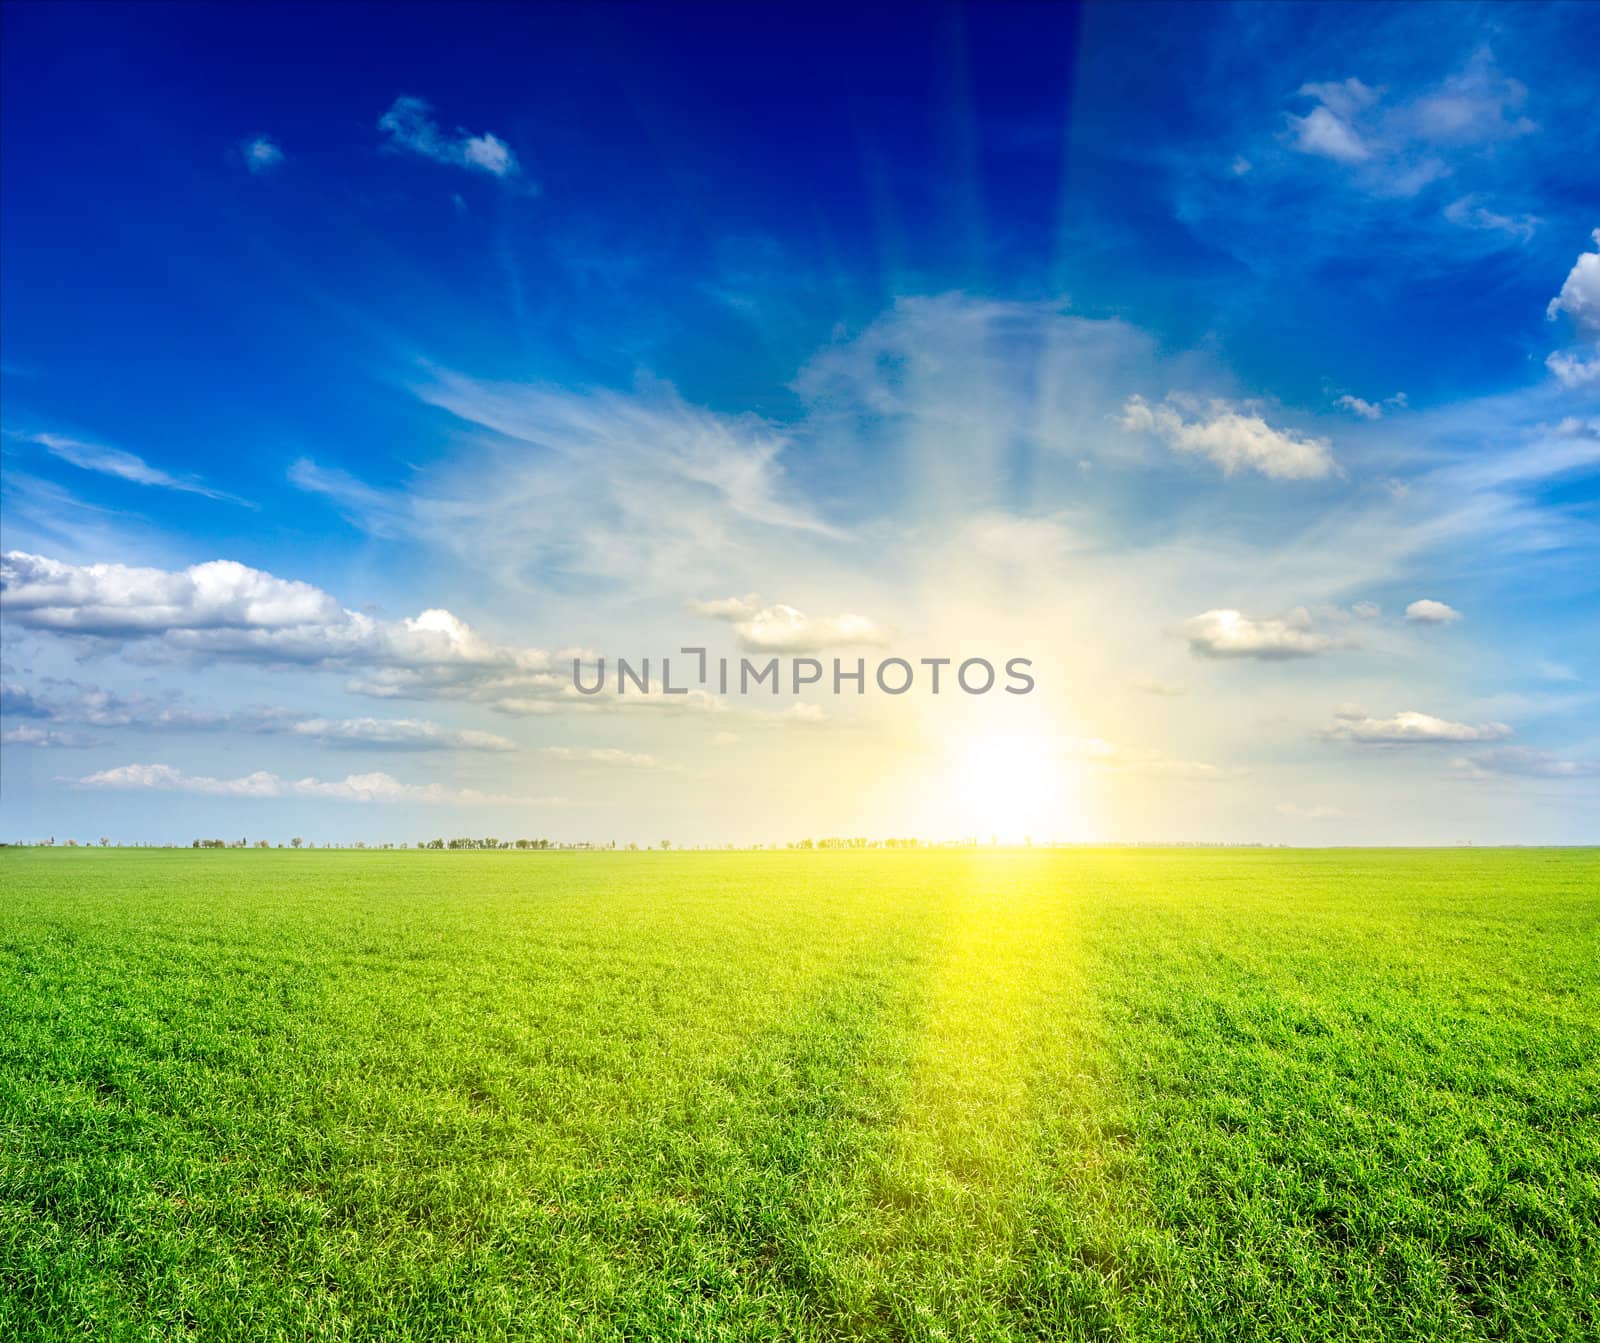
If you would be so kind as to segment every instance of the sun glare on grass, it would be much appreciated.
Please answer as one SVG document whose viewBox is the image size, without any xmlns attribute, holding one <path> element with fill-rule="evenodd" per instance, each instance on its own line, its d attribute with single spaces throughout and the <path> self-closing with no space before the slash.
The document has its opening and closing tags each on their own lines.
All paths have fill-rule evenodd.
<svg viewBox="0 0 1600 1343">
<path fill-rule="evenodd" d="M 965 835 L 1010 844 L 1047 841 L 1068 836 L 1076 827 L 1069 779 L 1048 737 L 1022 734 L 984 734 L 956 742 L 951 751 L 949 782 L 953 817 Z"/>
</svg>

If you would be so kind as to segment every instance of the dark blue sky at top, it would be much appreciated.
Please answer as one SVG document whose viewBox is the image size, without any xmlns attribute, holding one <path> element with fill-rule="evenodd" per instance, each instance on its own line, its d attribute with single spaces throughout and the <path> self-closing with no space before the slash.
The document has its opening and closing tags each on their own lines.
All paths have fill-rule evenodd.
<svg viewBox="0 0 1600 1343">
<path fill-rule="evenodd" d="M 418 359 L 488 377 L 622 387 L 643 372 L 673 381 L 692 402 L 783 418 L 796 410 L 789 384 L 809 354 L 907 295 L 956 291 L 1007 298 L 1067 298 L 1080 313 L 1123 316 L 1169 349 L 1210 348 L 1251 394 L 1324 402 L 1326 385 L 1405 389 L 1420 404 L 1514 386 L 1543 374 L 1543 307 L 1595 221 L 1595 81 L 1572 64 L 1597 27 L 1595 7 L 1125 5 L 841 8 L 750 7 L 7 5 L 4 18 L 3 326 L 7 428 L 57 427 L 215 478 L 263 502 L 282 490 L 285 462 L 305 452 L 382 482 L 449 445 L 450 417 L 417 403 L 400 384 Z M 1487 44 L 1500 70 L 1524 83 L 1541 134 L 1407 199 L 1359 201 L 1325 161 L 1233 177 L 1234 157 L 1284 156 L 1283 127 L 1302 83 L 1356 77 L 1401 97 L 1443 81 Z M 376 121 L 400 94 L 428 99 L 443 128 L 495 133 L 525 168 L 521 187 L 384 150 Z M 1439 225 L 1443 204 L 1470 187 L 1538 214 L 1538 233 L 1518 243 Z M 282 146 L 283 167 L 259 178 L 243 170 L 236 147 L 258 133 Z"/>
</svg>

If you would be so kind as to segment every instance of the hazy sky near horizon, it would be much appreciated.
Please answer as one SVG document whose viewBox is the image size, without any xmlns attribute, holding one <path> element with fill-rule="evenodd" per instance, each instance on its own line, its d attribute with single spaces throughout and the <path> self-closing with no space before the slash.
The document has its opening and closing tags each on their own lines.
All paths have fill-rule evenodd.
<svg viewBox="0 0 1600 1343">
<path fill-rule="evenodd" d="M 845 834 L 1332 843 L 1576 842 L 1600 840 L 1600 83 L 1597 5 L 906 7 L 10 5 L 4 7 L 0 134 L 1 838 L 416 840 L 456 835 L 695 843 Z M 686 645 L 785 665 L 782 694 L 583 697 L 571 690 L 572 656 L 658 660 Z M 870 670 L 885 658 L 1030 658 L 1032 694 L 879 693 Z M 787 685 L 793 656 L 867 661 L 865 695 Z"/>
</svg>

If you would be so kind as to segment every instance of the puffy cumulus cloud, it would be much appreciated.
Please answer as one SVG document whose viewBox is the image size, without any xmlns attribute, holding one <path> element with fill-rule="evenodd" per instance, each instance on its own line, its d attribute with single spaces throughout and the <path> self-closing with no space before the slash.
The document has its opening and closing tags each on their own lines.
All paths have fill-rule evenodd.
<svg viewBox="0 0 1600 1343">
<path fill-rule="evenodd" d="M 259 135 L 240 143 L 239 153 L 247 169 L 254 175 L 268 174 L 282 166 L 286 157 L 283 150 L 276 142 L 266 135 Z"/>
<path fill-rule="evenodd" d="M 1379 99 L 1379 93 L 1353 77 L 1340 82 L 1307 83 L 1299 91 L 1299 96 L 1313 100 L 1314 106 L 1303 115 L 1291 114 L 1288 119 L 1295 147 L 1302 152 L 1328 158 L 1346 164 L 1361 163 L 1372 156 L 1372 151 L 1355 127 L 1356 120 Z"/>
<path fill-rule="evenodd" d="M 1568 317 L 1577 333 L 1590 343 L 1588 349 L 1554 351 L 1546 358 L 1546 365 L 1563 385 L 1578 388 L 1600 380 L 1600 228 L 1591 233 L 1597 250 L 1580 254 L 1558 293 L 1547 305 L 1547 319 L 1554 320 L 1563 313 Z"/>
<path fill-rule="evenodd" d="M 1564 312 L 1580 330 L 1600 336 L 1600 229 L 1595 229 L 1591 235 L 1597 250 L 1580 254 L 1558 293 L 1547 306 L 1547 317 L 1552 320 Z"/>
<path fill-rule="evenodd" d="M 154 641 L 176 652 L 262 663 L 378 668 L 370 693 L 401 695 L 409 691 L 464 689 L 485 681 L 502 688 L 536 686 L 548 692 L 553 660 L 546 651 L 503 647 L 487 640 L 447 610 L 433 609 L 400 621 L 384 621 L 343 608 L 332 595 L 303 581 L 287 580 L 233 561 L 212 561 L 175 571 L 110 564 L 76 565 L 14 550 L 0 557 L 0 601 L 9 621 L 20 627 L 119 643 Z"/>
<path fill-rule="evenodd" d="M 1600 761 L 1577 761 L 1561 758 L 1547 751 L 1521 747 L 1500 747 L 1469 757 L 1458 758 L 1452 761 L 1452 767 L 1469 778 L 1480 780 L 1503 778 L 1529 778 L 1559 780 L 1600 778 Z"/>
<path fill-rule="evenodd" d="M 505 179 L 520 176 L 521 166 L 516 155 L 507 144 L 492 133 L 473 135 L 459 127 L 453 134 L 443 131 L 435 119 L 431 105 L 420 97 L 399 96 L 378 121 L 378 127 L 386 138 L 386 146 L 393 151 L 412 153 L 433 161 Z"/>
<path fill-rule="evenodd" d="M 1380 401 L 1372 401 L 1347 393 L 1336 398 L 1334 404 L 1364 419 L 1375 421 L 1382 419 L 1386 410 L 1405 409 L 1408 405 L 1408 399 L 1405 393 L 1401 392 Z"/>
<path fill-rule="evenodd" d="M 1356 601 L 1351 608 L 1351 612 L 1357 619 L 1370 620 L 1378 618 L 1381 614 L 1382 609 L 1378 604 L 1370 601 Z"/>
<path fill-rule="evenodd" d="M 341 780 L 323 780 L 312 777 L 290 780 L 263 770 L 229 780 L 189 774 L 167 764 L 133 764 L 107 769 L 65 782 L 87 789 L 178 792 L 235 798 L 270 798 L 301 797 L 365 803 L 395 803 L 460 806 L 549 804 L 561 799 L 516 797 L 467 789 L 451 789 L 437 783 L 425 785 L 405 784 L 382 772 L 349 775 Z"/>
<path fill-rule="evenodd" d="M 136 763 L 99 771 L 69 782 L 84 788 L 135 791 L 179 791 L 231 797 L 277 797 L 286 795 L 289 789 L 284 780 L 266 771 L 258 771 L 249 775 L 227 780 L 206 776 L 186 775 L 176 768 L 165 764 L 140 764 Z"/>
<path fill-rule="evenodd" d="M 1374 421 L 1382 418 L 1383 411 L 1381 404 L 1369 402 L 1359 397 L 1349 394 L 1345 394 L 1337 398 L 1336 404 L 1363 418 Z"/>
<path fill-rule="evenodd" d="M 695 613 L 732 623 L 740 646 L 749 651 L 785 653 L 805 653 L 846 646 L 880 646 L 888 641 L 884 631 L 870 618 L 850 613 L 814 618 L 789 605 L 761 606 L 758 593 L 741 598 L 733 597 L 691 603 L 689 609 Z"/>
<path fill-rule="evenodd" d="M 1172 395 L 1156 406 L 1137 394 L 1127 400 L 1118 424 L 1126 431 L 1152 433 L 1178 453 L 1207 458 L 1229 476 L 1247 469 L 1275 479 L 1322 479 L 1338 470 L 1327 439 L 1312 438 L 1273 428 L 1258 414 L 1217 398 L 1205 403 L 1186 396 Z"/>
<path fill-rule="evenodd" d="M 1410 603 L 1405 610 L 1405 618 L 1408 623 L 1434 625 L 1448 625 L 1459 621 L 1463 618 L 1459 611 L 1445 603 L 1431 599 L 1420 599 Z"/>
<path fill-rule="evenodd" d="M 175 572 L 113 564 L 74 565 L 14 550 L 0 557 L 0 592 L 10 619 L 25 627 L 117 639 L 227 631 L 274 632 L 310 628 L 321 630 L 351 625 L 357 618 L 342 610 L 330 595 L 304 582 L 284 580 L 232 561 L 212 561 Z"/>
<path fill-rule="evenodd" d="M 887 642 L 884 632 L 870 618 L 849 613 L 831 617 L 812 618 L 792 607 L 781 604 L 763 609 L 747 620 L 737 622 L 734 627 L 741 647 L 753 651 L 788 653 L 814 652 L 829 648 L 852 646 L 879 646 Z"/>
<path fill-rule="evenodd" d="M 1385 718 L 1376 718 L 1352 708 L 1336 712 L 1332 725 L 1321 734 L 1328 740 L 1340 740 L 1373 745 L 1409 745 L 1454 744 L 1503 740 L 1513 735 L 1513 730 L 1505 723 L 1491 722 L 1472 724 L 1455 722 L 1417 711 L 1402 711 Z"/>
<path fill-rule="evenodd" d="M 1558 351 L 1546 356 L 1546 366 L 1564 386 L 1571 388 L 1582 387 L 1600 380 L 1600 353 L 1588 359 L 1578 354 Z"/>
<path fill-rule="evenodd" d="M 362 717 L 345 719 L 309 718 L 293 723 L 289 729 L 292 734 L 335 746 L 370 747 L 404 750 L 463 750 L 502 753 L 516 751 L 516 743 L 503 736 L 478 730 L 453 730 L 425 720 Z"/>
<path fill-rule="evenodd" d="M 1303 608 L 1296 608 L 1282 616 L 1253 619 L 1234 609 L 1212 609 L 1186 620 L 1178 630 L 1196 656 L 1216 659 L 1243 658 L 1274 661 L 1316 656 L 1340 646 L 1338 639 L 1313 630 L 1309 613 Z"/>
<path fill-rule="evenodd" d="M 86 442 L 53 432 L 15 433 L 10 436 L 43 448 L 53 456 L 79 469 L 109 476 L 131 483 L 183 492 L 254 508 L 249 502 L 210 488 L 195 479 L 177 477 L 124 450 Z"/>
</svg>

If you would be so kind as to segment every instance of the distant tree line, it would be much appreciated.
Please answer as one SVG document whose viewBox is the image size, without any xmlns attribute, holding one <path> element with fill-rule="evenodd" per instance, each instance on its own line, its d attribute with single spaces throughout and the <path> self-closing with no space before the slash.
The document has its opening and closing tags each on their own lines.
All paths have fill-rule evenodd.
<svg viewBox="0 0 1600 1343">
<path fill-rule="evenodd" d="M 859 849 L 876 848 L 895 849 L 924 847 L 923 841 L 916 838 L 902 838 L 894 837 L 878 840 L 861 837 L 828 837 L 814 840 L 809 838 L 789 843 L 787 848 L 799 850 L 826 849 Z"/>
</svg>

